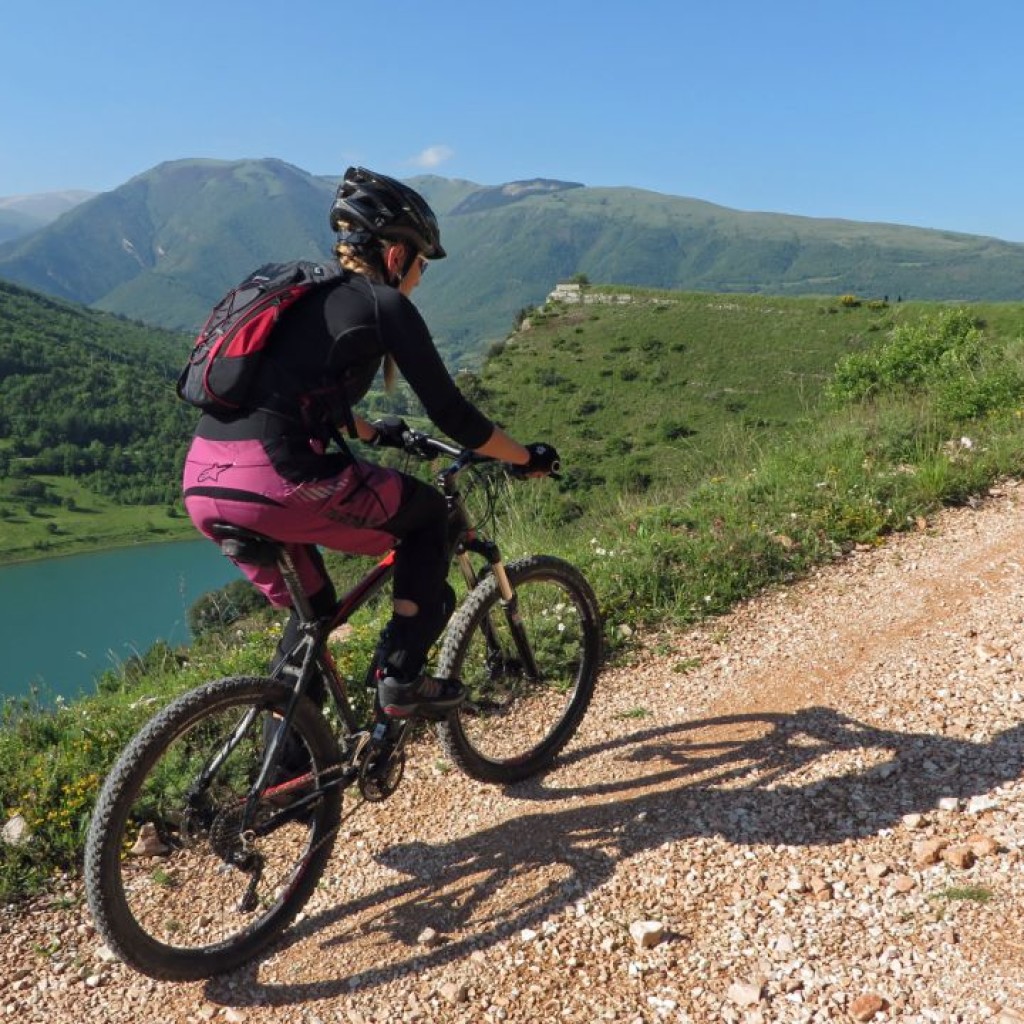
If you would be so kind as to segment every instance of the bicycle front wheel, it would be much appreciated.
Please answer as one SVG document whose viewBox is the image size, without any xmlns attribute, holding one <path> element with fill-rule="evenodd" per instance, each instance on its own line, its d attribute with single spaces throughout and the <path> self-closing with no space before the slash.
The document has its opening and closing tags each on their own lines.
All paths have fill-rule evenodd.
<svg viewBox="0 0 1024 1024">
<path fill-rule="evenodd" d="M 263 951 L 296 916 L 311 895 L 331 853 L 341 812 L 341 788 L 325 785 L 339 765 L 338 747 L 320 711 L 306 698 L 297 705 L 289 732 L 282 738 L 280 766 L 257 798 L 249 794 L 261 771 L 265 746 L 290 701 L 291 688 L 268 679 L 243 677 L 210 682 L 172 702 L 131 741 L 113 767 L 99 795 L 88 832 L 84 868 L 87 899 L 98 929 L 108 946 L 134 968 L 154 978 L 184 980 L 208 977 L 233 969 Z"/>
<path fill-rule="evenodd" d="M 514 594 L 513 602 L 504 602 L 493 574 L 484 578 L 473 590 L 451 621 L 437 667 L 441 676 L 460 679 L 469 691 L 466 703 L 437 726 L 438 735 L 449 756 L 467 775 L 485 782 L 514 783 L 547 769 L 577 730 L 591 699 L 601 661 L 602 634 L 597 600 L 587 580 L 568 562 L 549 556 L 533 556 L 509 564 L 505 569 Z"/>
</svg>

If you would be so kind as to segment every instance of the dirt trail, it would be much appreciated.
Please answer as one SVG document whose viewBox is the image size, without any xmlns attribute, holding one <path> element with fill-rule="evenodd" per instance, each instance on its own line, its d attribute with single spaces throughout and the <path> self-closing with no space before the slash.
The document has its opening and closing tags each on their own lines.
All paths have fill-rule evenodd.
<svg viewBox="0 0 1024 1024">
<path fill-rule="evenodd" d="M 510 791 L 480 786 L 448 770 L 432 741 L 415 752 L 404 785 L 388 804 L 364 807 L 346 822 L 324 886 L 277 952 L 236 976 L 196 985 L 155 984 L 103 959 L 83 908 L 44 904 L 0 918 L 0 1011 L 21 1021 L 459 1021 L 785 1022 L 824 1021 L 1024 1021 L 1024 490 L 1008 482 L 977 507 L 945 511 L 928 528 L 864 551 L 691 631 L 647 637 L 633 664 L 608 671 L 578 739 L 550 776 Z"/>
</svg>

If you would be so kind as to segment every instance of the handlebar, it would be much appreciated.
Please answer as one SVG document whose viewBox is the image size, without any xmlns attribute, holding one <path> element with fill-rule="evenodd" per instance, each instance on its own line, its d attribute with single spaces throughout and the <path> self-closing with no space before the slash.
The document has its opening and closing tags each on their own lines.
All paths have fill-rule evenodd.
<svg viewBox="0 0 1024 1024">
<path fill-rule="evenodd" d="M 422 432 L 411 429 L 402 432 L 403 448 L 407 452 L 428 460 L 442 454 L 461 459 L 465 456 L 473 456 L 484 461 L 492 461 L 480 456 L 469 450 L 456 447 Z"/>
<path fill-rule="evenodd" d="M 410 428 L 402 433 L 403 447 L 406 452 L 427 460 L 443 455 L 454 458 L 455 462 L 449 471 L 457 474 L 471 464 L 490 463 L 500 463 L 511 476 L 521 479 L 526 477 L 524 466 L 508 463 L 477 453 L 470 449 L 459 448 L 425 433 Z M 557 463 L 554 470 L 548 475 L 555 479 L 560 479 Z"/>
</svg>

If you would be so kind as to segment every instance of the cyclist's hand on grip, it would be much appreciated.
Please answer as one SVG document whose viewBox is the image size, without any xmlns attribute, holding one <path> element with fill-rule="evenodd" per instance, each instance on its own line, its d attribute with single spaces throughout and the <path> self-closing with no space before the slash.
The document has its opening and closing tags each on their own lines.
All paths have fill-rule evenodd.
<svg viewBox="0 0 1024 1024">
<path fill-rule="evenodd" d="M 530 456 L 529 462 L 524 465 L 514 466 L 514 475 L 523 477 L 556 475 L 560 467 L 560 460 L 556 449 L 551 445 L 541 442 L 535 442 L 525 446 Z"/>
<path fill-rule="evenodd" d="M 400 417 L 389 416 L 372 421 L 370 425 L 375 429 L 376 433 L 369 443 L 374 447 L 389 447 L 401 449 L 406 446 L 406 438 L 410 431 L 408 424 Z"/>
</svg>

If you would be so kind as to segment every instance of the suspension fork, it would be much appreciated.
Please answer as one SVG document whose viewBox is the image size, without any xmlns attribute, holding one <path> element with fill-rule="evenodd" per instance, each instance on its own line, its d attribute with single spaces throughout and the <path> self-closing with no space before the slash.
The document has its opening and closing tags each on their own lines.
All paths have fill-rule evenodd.
<svg viewBox="0 0 1024 1024">
<path fill-rule="evenodd" d="M 510 581 L 497 544 L 493 542 L 471 537 L 462 545 L 456 557 L 470 590 L 478 581 L 478 577 L 468 557 L 468 552 L 472 551 L 486 558 L 497 585 L 500 597 L 500 603 L 518 654 L 527 675 L 533 680 L 540 679 L 540 672 L 526 633 L 525 627 L 519 612 L 518 597 Z M 490 656 L 500 656 L 501 648 L 490 619 L 485 616 L 480 627 Z"/>
</svg>

